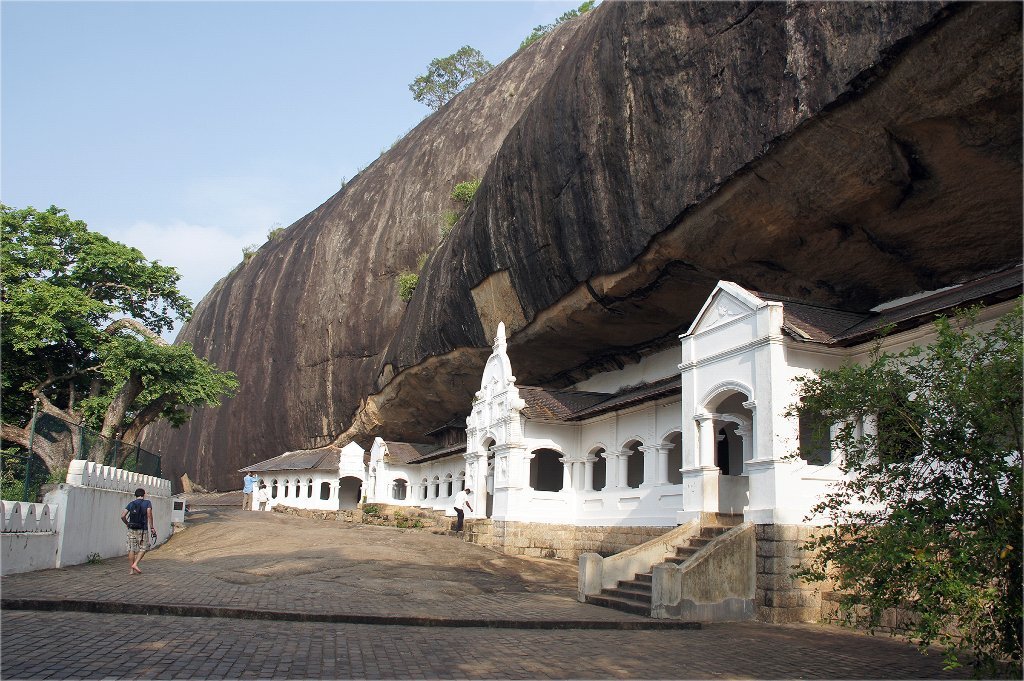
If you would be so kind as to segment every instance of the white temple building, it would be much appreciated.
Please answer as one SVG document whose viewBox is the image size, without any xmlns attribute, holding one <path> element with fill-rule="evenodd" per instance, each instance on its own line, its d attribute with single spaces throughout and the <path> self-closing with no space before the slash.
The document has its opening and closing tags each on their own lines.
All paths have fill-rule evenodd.
<svg viewBox="0 0 1024 681">
<path fill-rule="evenodd" d="M 474 491 L 468 527 L 487 527 L 488 535 L 474 538 L 506 552 L 551 557 L 608 556 L 717 516 L 766 530 L 757 535 L 757 557 L 783 555 L 763 544 L 807 536 L 796 531 L 816 525 L 810 509 L 841 473 L 839 452 L 822 435 L 830 426 L 787 415 L 797 400 L 799 379 L 820 370 L 863 361 L 876 349 L 896 353 L 912 345 L 928 345 L 936 336 L 933 319 L 972 305 L 985 304 L 976 321 L 979 330 L 989 328 L 1016 305 L 1021 292 L 1021 266 L 946 289 L 923 293 L 863 311 L 844 310 L 752 291 L 726 280 L 718 283 L 693 321 L 671 345 L 649 353 L 633 365 L 595 375 L 565 390 L 516 385 L 503 324 L 499 326 L 472 405 L 465 405 L 466 424 L 452 423 L 424 437 L 434 443 L 403 443 L 374 439 L 367 452 L 358 444 L 289 453 L 250 467 L 275 486 L 274 503 L 321 509 L 353 508 L 358 502 L 417 507 L 453 515 L 452 497 L 467 486 Z M 754 567 L 744 595 L 724 597 L 726 617 L 750 617 L 754 601 Z M 757 568 L 757 593 L 764 595 L 774 574 L 789 575 L 792 559 L 783 557 Z M 781 595 L 758 596 L 757 607 L 776 613 Z M 678 602 L 655 616 L 694 615 Z M 814 616 L 802 605 L 792 605 L 793 620 Z M 804 595 L 786 595 L 803 603 Z"/>
</svg>

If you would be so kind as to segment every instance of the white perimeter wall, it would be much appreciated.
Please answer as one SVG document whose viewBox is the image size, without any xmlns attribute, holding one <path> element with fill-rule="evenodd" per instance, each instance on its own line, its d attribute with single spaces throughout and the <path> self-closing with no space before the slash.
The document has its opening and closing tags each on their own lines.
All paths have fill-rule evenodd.
<svg viewBox="0 0 1024 681">
<path fill-rule="evenodd" d="M 84 563 L 94 554 L 107 558 L 127 555 L 126 530 L 120 518 L 125 506 L 134 499 L 134 490 L 142 486 L 152 504 L 158 543 L 165 542 L 172 532 L 171 510 L 172 506 L 170 481 L 84 461 L 71 461 L 66 482 L 47 494 L 42 504 L 25 504 L 18 502 L 3 502 L 2 546 L 2 575 Z"/>
</svg>

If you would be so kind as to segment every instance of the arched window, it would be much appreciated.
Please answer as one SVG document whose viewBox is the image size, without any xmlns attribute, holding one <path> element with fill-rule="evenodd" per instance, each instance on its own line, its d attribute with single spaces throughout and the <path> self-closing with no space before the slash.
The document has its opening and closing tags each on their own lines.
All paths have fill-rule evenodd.
<svg viewBox="0 0 1024 681">
<path fill-rule="evenodd" d="M 638 441 L 632 441 L 624 447 L 624 452 L 627 456 L 627 478 L 626 483 L 629 488 L 639 488 L 644 480 L 644 455 L 640 448 L 642 443 Z"/>
<path fill-rule="evenodd" d="M 535 450 L 533 457 L 530 461 L 530 486 L 537 491 L 561 491 L 563 483 L 563 466 L 560 452 L 548 449 Z"/>
<path fill-rule="evenodd" d="M 425 476 L 421 481 L 420 485 L 421 491 L 421 499 L 425 501 L 428 497 L 428 481 Z"/>
<path fill-rule="evenodd" d="M 271 498 L 277 499 L 278 494 L 278 480 L 273 478 L 271 488 Z"/>
<path fill-rule="evenodd" d="M 320 500 L 328 500 L 330 497 L 330 483 L 326 481 L 321 483 L 320 490 Z"/>
<path fill-rule="evenodd" d="M 283 486 L 283 496 L 284 498 L 288 498 L 289 494 L 289 480 L 285 478 Z"/>
<path fill-rule="evenodd" d="M 465 490 L 466 486 L 465 471 L 460 471 L 457 477 L 457 484 L 459 491 Z"/>
<path fill-rule="evenodd" d="M 605 457 L 605 451 L 602 447 L 591 452 L 591 456 L 597 457 L 593 464 L 593 475 L 592 473 L 593 490 L 598 491 L 604 489 L 607 483 L 607 461 Z"/>
<path fill-rule="evenodd" d="M 670 484 L 682 484 L 682 479 L 681 469 L 682 467 L 682 451 L 681 444 L 682 438 L 681 433 L 673 433 L 673 434 L 666 439 L 665 444 L 668 448 L 666 456 L 666 481 Z"/>
<path fill-rule="evenodd" d="M 439 476 L 435 475 L 432 480 L 432 498 L 438 498 L 440 494 L 440 481 Z"/>
<path fill-rule="evenodd" d="M 392 490 L 392 498 L 395 500 L 405 500 L 407 495 L 407 487 L 408 483 L 403 479 L 397 479 L 393 481 Z"/>
<path fill-rule="evenodd" d="M 446 474 L 444 481 L 445 483 L 446 496 L 450 498 L 453 494 L 453 478 L 451 473 Z"/>
<path fill-rule="evenodd" d="M 313 498 L 313 481 L 310 477 L 307 481 L 307 498 Z"/>
</svg>

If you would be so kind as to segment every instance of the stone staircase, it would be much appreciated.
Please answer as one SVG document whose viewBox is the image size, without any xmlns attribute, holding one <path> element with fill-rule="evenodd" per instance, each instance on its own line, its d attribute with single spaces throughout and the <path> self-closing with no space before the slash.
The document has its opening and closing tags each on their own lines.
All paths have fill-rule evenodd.
<svg viewBox="0 0 1024 681">
<path fill-rule="evenodd" d="M 635 574 L 632 580 L 620 580 L 616 587 L 605 589 L 599 594 L 585 596 L 587 603 L 611 608 L 630 613 L 647 616 L 651 615 L 653 572 L 653 565 L 649 572 Z M 744 517 L 740 514 L 710 514 L 702 520 L 699 533 L 695 536 L 689 538 L 686 544 L 675 547 L 675 552 L 664 557 L 664 562 L 682 564 L 703 548 L 725 533 L 742 523 Z"/>
</svg>

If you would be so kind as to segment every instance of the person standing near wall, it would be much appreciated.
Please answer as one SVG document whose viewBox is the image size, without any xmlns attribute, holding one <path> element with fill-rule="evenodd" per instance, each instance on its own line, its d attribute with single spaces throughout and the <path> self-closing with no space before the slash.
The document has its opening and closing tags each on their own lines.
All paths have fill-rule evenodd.
<svg viewBox="0 0 1024 681">
<path fill-rule="evenodd" d="M 150 545 L 149 538 L 154 544 L 157 537 L 151 502 L 145 498 L 145 491 L 142 487 L 135 491 L 135 499 L 128 504 L 122 512 L 121 519 L 127 528 L 126 542 L 130 564 L 130 575 L 143 573 L 138 565 Z"/>
<path fill-rule="evenodd" d="M 258 511 L 265 511 L 268 503 L 269 503 L 269 496 L 265 482 L 260 482 L 258 487 L 255 492 L 255 499 Z"/>
<path fill-rule="evenodd" d="M 464 507 L 472 512 L 472 507 L 469 501 L 469 497 L 472 493 L 472 489 L 467 488 L 458 492 L 454 498 L 455 510 L 457 517 L 455 532 L 462 532 L 464 521 Z"/>
<path fill-rule="evenodd" d="M 251 471 L 243 478 L 243 495 L 242 510 L 252 510 L 252 503 L 254 487 L 258 480 L 257 475 Z"/>
</svg>

